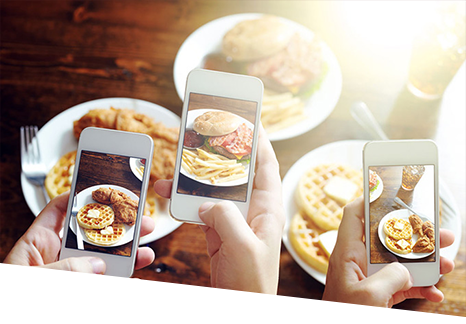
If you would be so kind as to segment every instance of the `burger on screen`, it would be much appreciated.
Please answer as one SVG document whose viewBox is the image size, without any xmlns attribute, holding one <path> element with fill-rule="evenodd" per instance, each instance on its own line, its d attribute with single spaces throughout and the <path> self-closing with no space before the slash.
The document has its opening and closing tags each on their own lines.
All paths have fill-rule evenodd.
<svg viewBox="0 0 466 324">
<path fill-rule="evenodd" d="M 253 131 L 237 116 L 228 112 L 220 110 L 211 110 L 197 117 L 194 121 L 193 126 L 193 130 L 204 137 L 204 145 L 206 149 L 214 153 L 222 155 L 229 159 L 235 160 L 246 161 L 250 159 L 252 149 Z"/>
</svg>

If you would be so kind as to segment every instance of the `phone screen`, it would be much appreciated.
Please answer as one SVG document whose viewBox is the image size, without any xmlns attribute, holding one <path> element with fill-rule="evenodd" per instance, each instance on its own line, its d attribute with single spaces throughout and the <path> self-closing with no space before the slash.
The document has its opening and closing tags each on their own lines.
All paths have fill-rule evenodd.
<svg viewBox="0 0 466 324">
<path fill-rule="evenodd" d="M 370 230 L 370 263 L 375 264 L 384 264 L 396 261 L 404 263 L 417 262 L 435 262 L 436 258 L 435 247 L 435 216 L 434 165 L 403 165 L 401 166 L 369 166 L 369 174 L 370 206 L 369 210 Z M 397 203 L 394 198 L 398 198 L 411 208 L 415 213 Z"/>
<path fill-rule="evenodd" d="M 136 218 L 140 207 L 139 200 L 142 187 L 142 181 L 145 170 L 145 159 L 83 150 L 81 154 L 78 169 L 73 171 L 77 173 L 75 191 L 71 193 L 73 197 L 73 205 L 69 224 L 65 227 L 68 231 L 65 247 L 130 257 L 134 241 Z"/>
<path fill-rule="evenodd" d="M 247 198 L 249 175 L 254 170 L 250 162 L 253 149 L 254 128 L 258 104 L 256 102 L 195 93 L 190 93 L 189 98 L 182 155 L 181 160 L 180 172 L 177 185 L 177 193 L 181 194 L 230 200 L 235 201 L 246 202 Z"/>
</svg>

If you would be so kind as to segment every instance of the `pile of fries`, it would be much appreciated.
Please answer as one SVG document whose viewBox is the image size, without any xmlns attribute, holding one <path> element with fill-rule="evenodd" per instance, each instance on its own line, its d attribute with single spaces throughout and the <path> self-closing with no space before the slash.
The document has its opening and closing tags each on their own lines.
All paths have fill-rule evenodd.
<svg viewBox="0 0 466 324">
<path fill-rule="evenodd" d="M 191 174 L 195 175 L 197 180 L 210 180 L 212 184 L 216 184 L 236 180 L 247 176 L 247 175 L 244 165 L 235 160 L 231 160 L 221 155 L 210 153 L 199 148 L 194 151 L 183 149 L 182 158 L 182 167 Z"/>
<path fill-rule="evenodd" d="M 295 124 L 305 118 L 304 109 L 304 104 L 301 98 L 295 96 L 289 92 L 278 94 L 269 94 L 265 93 L 263 98 L 261 116 L 261 121 L 266 131 L 270 133 L 280 130 Z"/>
</svg>

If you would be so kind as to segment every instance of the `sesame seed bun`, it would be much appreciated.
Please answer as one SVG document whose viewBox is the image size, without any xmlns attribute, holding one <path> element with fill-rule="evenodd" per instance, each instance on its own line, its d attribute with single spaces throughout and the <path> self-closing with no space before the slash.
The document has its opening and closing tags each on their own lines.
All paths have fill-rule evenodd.
<svg viewBox="0 0 466 324">
<path fill-rule="evenodd" d="M 215 111 L 209 111 L 197 117 L 194 121 L 193 130 L 203 135 L 208 136 L 220 136 L 228 134 L 234 132 L 239 126 L 241 121 L 238 117 L 231 113 L 225 111 L 217 110 Z"/>
</svg>

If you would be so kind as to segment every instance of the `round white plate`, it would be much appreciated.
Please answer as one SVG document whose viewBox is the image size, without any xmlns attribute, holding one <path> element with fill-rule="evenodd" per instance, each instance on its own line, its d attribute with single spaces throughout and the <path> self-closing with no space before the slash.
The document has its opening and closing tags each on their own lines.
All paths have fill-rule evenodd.
<svg viewBox="0 0 466 324">
<path fill-rule="evenodd" d="M 109 184 L 102 185 L 98 185 L 87 188 L 81 191 L 76 197 L 77 201 L 77 206 L 79 209 L 88 204 L 93 203 L 98 203 L 92 199 L 92 192 L 102 187 L 106 188 L 110 188 L 118 190 L 128 195 L 133 200 L 139 201 L 139 197 L 131 191 L 123 187 Z M 83 229 L 79 225 L 77 230 L 80 230 L 82 235 L 83 241 L 92 245 L 103 247 L 114 247 L 123 245 L 133 240 L 134 232 L 134 226 L 129 226 L 124 223 L 125 230 L 125 234 L 122 239 L 114 244 L 107 246 L 97 244 L 87 239 Z M 76 234 L 76 222 L 70 220 L 70 227 L 74 234 Z"/>
<path fill-rule="evenodd" d="M 46 166 L 47 170 L 50 170 L 60 157 L 66 153 L 77 149 L 77 141 L 73 134 L 73 121 L 78 120 L 91 109 L 102 108 L 109 109 L 110 107 L 119 108 L 128 108 L 147 115 L 162 123 L 168 127 L 179 127 L 180 123 L 180 119 L 177 115 L 166 109 L 158 105 L 142 100 L 127 98 L 106 98 L 89 101 L 79 104 L 64 111 L 52 119 L 41 128 L 38 133 L 38 139 L 40 147 L 42 159 Z M 174 220 L 169 216 L 168 207 L 165 207 L 159 214 L 154 231 L 150 234 L 140 239 L 140 244 L 146 244 L 156 240 L 170 233 L 182 224 Z M 37 216 L 46 205 L 41 188 L 32 185 L 21 173 L 21 183 L 24 197 L 33 214 Z"/>
<path fill-rule="evenodd" d="M 183 167 L 181 167 L 180 172 L 189 178 L 196 181 L 207 185 L 216 186 L 227 187 L 241 185 L 247 182 L 249 175 L 249 170 L 250 166 L 249 163 L 241 162 L 245 168 L 246 176 L 242 178 L 235 180 L 227 182 L 223 182 L 214 184 L 209 180 L 200 180 L 196 179 L 196 176 L 190 173 Z M 193 129 L 194 120 L 201 115 L 209 111 L 211 111 L 214 109 L 196 109 L 188 113 L 186 124 L 186 129 Z M 254 125 L 250 122 L 242 117 L 235 114 L 233 114 L 241 120 L 241 123 L 245 123 L 248 128 L 254 131 Z"/>
<path fill-rule="evenodd" d="M 184 98 L 186 80 L 188 73 L 195 68 L 199 68 L 202 61 L 205 56 L 212 53 L 220 52 L 222 39 L 225 33 L 241 21 L 258 18 L 263 14 L 252 13 L 232 15 L 216 19 L 202 26 L 195 31 L 184 41 L 177 54 L 174 65 L 174 79 L 176 90 L 182 101 Z M 328 68 L 327 74 L 320 87 L 307 101 L 305 105 L 305 114 L 309 117 L 300 122 L 282 130 L 268 134 L 270 140 L 275 141 L 282 140 L 298 136 L 314 128 L 325 120 L 333 110 L 337 103 L 341 94 L 342 82 L 342 76 L 340 67 L 338 61 L 328 45 L 322 42 L 322 48 L 323 58 L 327 64 Z M 298 23 L 281 17 L 284 23 L 288 24 L 294 28 L 304 36 L 314 38 L 314 33 L 306 27 Z"/>
<path fill-rule="evenodd" d="M 384 188 L 382 180 L 378 174 L 376 174 L 377 179 L 378 181 L 378 185 L 376 189 L 372 192 L 370 192 L 370 203 L 371 203 L 380 197 L 383 191 L 383 187 Z"/>
<path fill-rule="evenodd" d="M 397 253 L 393 251 L 388 248 L 385 241 L 386 239 L 386 235 L 384 231 L 384 226 L 385 222 L 392 218 L 396 218 L 405 220 L 409 222 L 409 217 L 412 213 L 406 209 L 396 210 L 391 212 L 387 214 L 380 220 L 378 228 L 378 235 L 381 242 L 388 251 L 400 257 L 408 259 L 420 259 L 430 255 L 435 251 L 428 253 L 417 253 L 411 252 L 407 254 L 403 254 Z M 412 239 L 413 245 L 419 237 L 417 233 L 412 235 Z M 423 222 L 427 221 L 429 219 L 419 216 Z"/>
<path fill-rule="evenodd" d="M 288 171 L 283 180 L 283 200 L 286 213 L 286 221 L 282 239 L 287 249 L 294 259 L 301 267 L 305 271 L 319 282 L 325 285 L 326 275 L 316 270 L 303 261 L 296 252 L 289 241 L 288 234 L 291 219 L 298 210 L 295 200 L 295 191 L 302 174 L 310 168 L 319 164 L 328 163 L 341 163 L 351 166 L 356 169 L 362 169 L 362 154 L 363 146 L 368 141 L 360 140 L 349 140 L 330 143 L 317 148 L 311 151 L 299 159 Z M 450 247 L 441 249 L 440 254 L 445 257 L 454 260 L 459 248 L 461 239 L 461 220 L 459 211 L 451 192 L 440 178 L 439 185 L 439 191 L 440 195 L 446 197 L 453 211 L 447 212 L 447 208 L 443 208 L 441 228 L 445 228 L 454 232 L 455 236 L 455 242 Z"/>
</svg>

